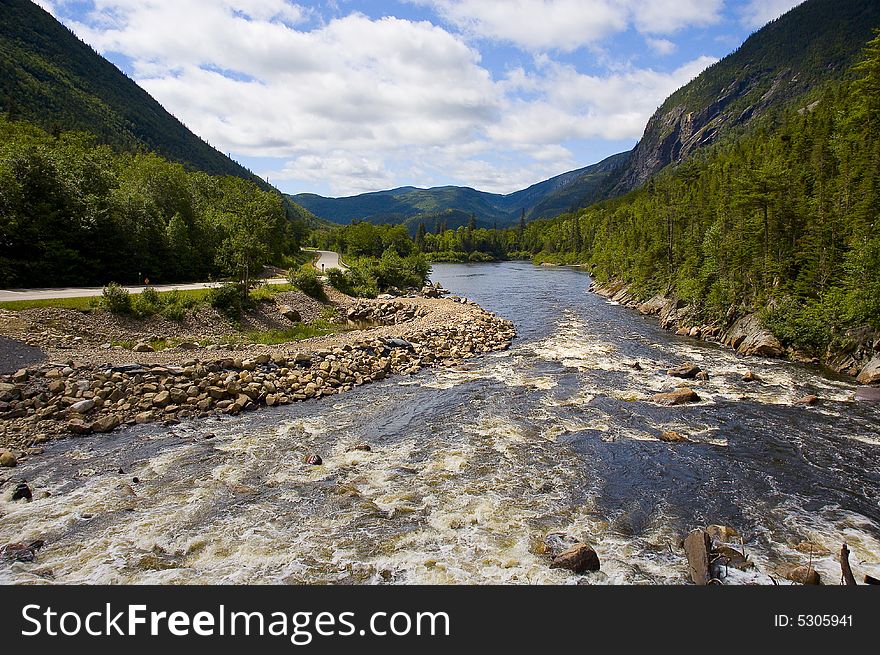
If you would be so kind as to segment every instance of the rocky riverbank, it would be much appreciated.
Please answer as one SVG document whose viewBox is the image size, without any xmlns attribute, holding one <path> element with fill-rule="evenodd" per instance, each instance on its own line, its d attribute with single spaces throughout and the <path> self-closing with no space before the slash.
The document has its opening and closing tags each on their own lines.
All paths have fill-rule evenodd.
<svg viewBox="0 0 880 655">
<path fill-rule="evenodd" d="M 87 345 L 81 340 L 67 344 L 63 350 L 49 350 L 47 361 L 0 377 L 0 447 L 5 448 L 4 465 L 13 467 L 18 459 L 41 453 L 40 443 L 66 436 L 111 431 L 126 425 L 159 421 L 170 424 L 215 414 L 230 414 L 329 396 L 396 374 L 411 374 L 426 366 L 450 364 L 484 353 L 506 349 L 515 335 L 513 324 L 463 299 L 409 298 L 390 301 L 360 300 L 339 309 L 356 329 L 338 334 L 275 345 L 251 344 L 207 349 L 191 343 L 157 352 L 108 349 Z"/>
<path fill-rule="evenodd" d="M 810 358 L 799 352 L 786 349 L 775 336 L 763 327 L 756 312 L 733 317 L 725 324 L 719 322 L 708 324 L 700 322 L 691 308 L 680 299 L 659 294 L 647 300 L 639 299 L 623 281 L 612 281 L 603 285 L 594 282 L 590 287 L 590 291 L 626 307 L 635 309 L 643 315 L 656 317 L 662 327 L 677 334 L 714 342 L 734 349 L 737 353 L 745 356 L 786 357 L 795 361 L 823 365 L 840 374 L 855 378 L 857 382 L 868 385 L 880 383 L 880 336 L 866 332 L 846 335 L 846 345 L 830 350 L 820 359 Z"/>
</svg>

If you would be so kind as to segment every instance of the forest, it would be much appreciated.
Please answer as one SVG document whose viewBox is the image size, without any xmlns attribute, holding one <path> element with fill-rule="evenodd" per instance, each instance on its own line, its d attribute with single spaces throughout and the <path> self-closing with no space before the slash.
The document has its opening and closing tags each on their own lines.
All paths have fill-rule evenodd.
<svg viewBox="0 0 880 655">
<path fill-rule="evenodd" d="M 129 285 L 149 279 L 151 283 L 205 280 L 227 275 L 243 281 L 260 272 L 265 263 L 285 264 L 285 256 L 298 252 L 305 226 L 287 216 L 287 206 L 278 192 L 261 190 L 255 183 L 240 178 L 187 171 L 181 164 L 170 162 L 154 154 L 122 153 L 97 142 L 94 136 L 79 132 L 48 132 L 26 121 L 11 121 L 0 115 L 0 286 L 8 288 L 71 285 L 102 285 L 112 281 Z"/>
</svg>

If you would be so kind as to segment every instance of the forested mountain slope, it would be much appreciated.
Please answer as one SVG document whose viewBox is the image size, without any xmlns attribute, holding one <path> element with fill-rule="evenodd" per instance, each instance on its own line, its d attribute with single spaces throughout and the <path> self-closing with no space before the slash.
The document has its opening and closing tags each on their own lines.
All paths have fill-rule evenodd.
<svg viewBox="0 0 880 655">
<path fill-rule="evenodd" d="M 880 3 L 875 0 L 808 0 L 751 35 L 739 48 L 670 96 L 651 118 L 627 165 L 620 169 L 618 178 L 606 197 L 612 197 L 639 187 L 653 174 L 670 164 L 683 161 L 700 148 L 718 141 L 728 135 L 745 134 L 757 119 L 784 111 L 791 101 L 829 80 L 838 79 L 845 74 L 864 45 L 871 37 L 873 28 L 880 25 Z"/>
<path fill-rule="evenodd" d="M 146 150 L 210 174 L 232 175 L 253 181 L 266 189 L 270 188 L 267 183 L 196 136 L 145 91 L 41 8 L 28 0 L 0 0 L 0 113 L 7 112 L 12 120 L 27 120 L 51 131 L 81 130 L 94 134 L 103 142 L 129 151 Z"/>
</svg>

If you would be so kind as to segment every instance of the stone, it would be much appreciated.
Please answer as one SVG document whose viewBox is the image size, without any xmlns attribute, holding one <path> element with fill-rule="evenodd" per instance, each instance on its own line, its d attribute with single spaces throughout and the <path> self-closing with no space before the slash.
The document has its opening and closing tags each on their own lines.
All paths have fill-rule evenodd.
<svg viewBox="0 0 880 655">
<path fill-rule="evenodd" d="M 748 370 L 742 377 L 742 382 L 751 382 L 760 381 L 760 377 L 752 371 Z"/>
<path fill-rule="evenodd" d="M 873 384 L 880 383 L 880 355 L 875 355 L 862 369 L 857 377 L 857 381 L 862 384 Z"/>
<path fill-rule="evenodd" d="M 142 353 L 155 352 L 154 348 L 150 344 L 143 342 L 138 342 L 132 349 L 133 352 Z"/>
<path fill-rule="evenodd" d="M 22 368 L 17 371 L 13 374 L 12 378 L 15 383 L 22 383 L 26 382 L 29 378 L 29 374 L 26 369 Z"/>
<path fill-rule="evenodd" d="M 106 433 L 111 431 L 118 427 L 121 423 L 120 417 L 116 414 L 109 414 L 111 415 L 104 416 L 98 419 L 92 424 L 92 428 L 95 432 L 102 433 Z"/>
<path fill-rule="evenodd" d="M 18 462 L 16 458 L 13 453 L 8 450 L 0 450 L 0 467 L 12 468 L 17 466 Z"/>
<path fill-rule="evenodd" d="M 84 435 L 92 432 L 92 426 L 81 419 L 71 419 L 67 424 L 67 430 L 75 434 Z"/>
<path fill-rule="evenodd" d="M 706 528 L 706 532 L 713 541 L 718 544 L 727 543 L 737 543 L 740 541 L 741 537 L 740 533 L 733 527 L 717 524 L 711 524 Z"/>
<path fill-rule="evenodd" d="M 36 552 L 44 546 L 45 542 L 42 540 L 36 540 L 26 545 L 22 543 L 7 544 L 0 551 L 0 557 L 11 561 L 28 562 L 33 562 L 36 558 Z"/>
<path fill-rule="evenodd" d="M 94 409 L 95 405 L 95 401 L 91 399 L 85 399 L 87 400 L 82 400 L 75 403 L 70 406 L 70 411 L 81 414 L 85 414 Z"/>
<path fill-rule="evenodd" d="M 161 391 L 154 396 L 152 400 L 152 405 L 156 407 L 164 407 L 170 403 L 170 393 L 167 391 Z"/>
<path fill-rule="evenodd" d="M 315 466 L 324 464 L 320 455 L 316 454 L 309 454 L 303 459 L 306 464 Z"/>
<path fill-rule="evenodd" d="M 752 313 L 738 319 L 724 337 L 722 342 L 733 347 L 739 353 L 743 355 L 755 355 L 771 357 L 778 357 L 782 355 L 784 350 L 780 342 L 768 331 L 763 327 L 757 314 Z"/>
<path fill-rule="evenodd" d="M 805 565 L 786 565 L 779 568 L 777 572 L 782 577 L 791 581 L 804 585 L 822 585 L 821 578 L 817 571 L 811 566 Z"/>
<path fill-rule="evenodd" d="M 794 404 L 803 405 L 813 405 L 819 402 L 819 398 L 814 395 L 806 395 L 799 398 L 794 401 Z"/>
<path fill-rule="evenodd" d="M 667 370 L 667 375 L 687 379 L 695 378 L 701 371 L 700 367 L 699 367 L 694 364 L 687 364 L 683 366 Z"/>
<path fill-rule="evenodd" d="M 287 305 L 283 305 L 279 307 L 279 313 L 286 319 L 292 322 L 302 322 L 302 317 L 299 311 Z"/>
<path fill-rule="evenodd" d="M 856 389 L 855 399 L 859 401 L 872 402 L 880 402 L 880 387 L 864 387 Z"/>
<path fill-rule="evenodd" d="M 349 452 L 354 451 L 371 452 L 371 446 L 368 444 L 361 443 L 353 446 L 347 449 Z"/>
<path fill-rule="evenodd" d="M 563 551 L 552 558 L 551 564 L 551 568 L 561 568 L 577 573 L 594 572 L 600 570 L 600 562 L 598 556 L 593 548 L 586 544 L 582 543 L 578 543 Z"/>
<path fill-rule="evenodd" d="M 689 442 L 688 438 L 675 431 L 665 431 L 659 436 L 659 440 L 663 442 L 670 443 L 678 443 Z"/>
<path fill-rule="evenodd" d="M 8 402 L 9 401 L 15 400 L 21 397 L 21 389 L 14 384 L 8 383 L 0 383 L 0 401 Z"/>
<path fill-rule="evenodd" d="M 198 343 L 186 341 L 182 342 L 176 346 L 176 349 L 186 351 L 197 350 L 201 347 Z"/>
<path fill-rule="evenodd" d="M 24 480 L 20 480 L 15 486 L 11 495 L 11 500 L 14 501 L 24 499 L 28 501 L 32 500 L 33 496 L 32 490 Z"/>
<path fill-rule="evenodd" d="M 666 392 L 653 395 L 650 399 L 655 403 L 672 406 L 695 402 L 699 402 L 700 398 L 694 390 L 688 387 L 682 386 L 670 392 Z"/>
</svg>

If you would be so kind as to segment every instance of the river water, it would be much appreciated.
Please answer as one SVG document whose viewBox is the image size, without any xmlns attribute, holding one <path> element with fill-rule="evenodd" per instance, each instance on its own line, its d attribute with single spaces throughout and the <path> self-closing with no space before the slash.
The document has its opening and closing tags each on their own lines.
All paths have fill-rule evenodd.
<svg viewBox="0 0 880 655">
<path fill-rule="evenodd" d="M 589 277 L 578 269 L 506 264 L 435 265 L 433 279 L 517 324 L 518 336 L 510 350 L 408 377 L 397 377 L 323 400 L 167 428 L 141 425 L 113 434 L 60 441 L 15 471 L 52 496 L 27 503 L 0 500 L 0 543 L 45 539 L 35 563 L 0 562 L 0 582 L 203 583 L 682 583 L 688 568 L 679 542 L 689 529 L 717 522 L 741 531 L 746 552 L 756 566 L 748 572 L 728 571 L 727 583 L 769 582 L 778 564 L 811 560 L 827 584 L 839 582 L 840 570 L 832 554 L 804 554 L 794 547 L 806 540 L 835 553 L 846 540 L 856 574 L 880 574 L 880 406 L 854 402 L 854 386 L 805 367 L 780 361 L 741 358 L 728 350 L 662 331 L 654 321 L 588 293 Z M 602 562 L 602 572 L 582 576 L 551 569 L 535 547 L 548 531 L 563 531 L 592 543 Z M 696 383 L 702 402 L 686 407 L 660 407 L 644 400 L 651 394 L 678 386 L 665 369 L 691 361 L 710 372 L 710 380 Z M 667 444 L 656 439 L 666 429 L 686 435 L 691 443 Z M 812 407 L 791 404 L 806 393 L 823 400 Z M 320 452 L 325 466 L 306 467 L 303 456 Z M 759 374 L 761 382 L 740 381 L 747 369 Z M 370 443 L 372 452 L 346 451 L 357 443 Z"/>
</svg>

